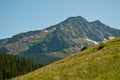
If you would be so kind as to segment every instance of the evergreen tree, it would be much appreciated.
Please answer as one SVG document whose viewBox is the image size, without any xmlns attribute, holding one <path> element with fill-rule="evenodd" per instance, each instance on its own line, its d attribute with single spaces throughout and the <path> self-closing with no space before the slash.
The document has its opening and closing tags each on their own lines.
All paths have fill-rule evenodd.
<svg viewBox="0 0 120 80">
<path fill-rule="evenodd" d="M 16 56 L 11 55 L 2 53 L 1 51 L 0 53 L 0 80 L 4 80 L 10 78 L 20 75 L 27 73 L 34 70 L 43 66 L 43 65 L 36 63 L 33 62 L 27 59 Z"/>
</svg>

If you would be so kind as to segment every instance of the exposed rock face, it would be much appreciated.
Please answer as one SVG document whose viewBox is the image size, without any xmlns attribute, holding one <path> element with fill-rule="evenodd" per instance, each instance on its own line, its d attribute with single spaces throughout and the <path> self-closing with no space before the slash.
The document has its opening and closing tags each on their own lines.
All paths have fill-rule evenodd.
<svg viewBox="0 0 120 80">
<path fill-rule="evenodd" d="M 55 59 L 56 61 L 58 57 L 59 59 L 64 57 L 70 55 L 70 53 L 74 53 L 80 51 L 83 46 L 91 46 L 107 40 L 111 39 L 115 37 L 119 37 L 120 35 L 120 30 L 112 28 L 104 24 L 98 20 L 97 20 L 93 22 L 89 22 L 80 16 L 76 16 L 78 17 L 70 17 L 64 21 L 58 24 L 47 28 L 43 30 L 33 31 L 27 32 L 25 33 L 21 33 L 16 35 L 11 38 L 0 40 L 0 45 L 1 49 L 0 50 L 4 50 L 4 52 L 11 54 L 20 55 L 24 56 L 36 61 L 36 59 L 39 63 L 39 60 L 43 61 L 40 59 L 39 59 L 38 55 L 45 55 L 46 57 L 45 56 L 46 60 L 48 57 L 55 57 Z M 36 54 L 37 56 L 38 59 L 37 60 L 36 58 Z"/>
</svg>

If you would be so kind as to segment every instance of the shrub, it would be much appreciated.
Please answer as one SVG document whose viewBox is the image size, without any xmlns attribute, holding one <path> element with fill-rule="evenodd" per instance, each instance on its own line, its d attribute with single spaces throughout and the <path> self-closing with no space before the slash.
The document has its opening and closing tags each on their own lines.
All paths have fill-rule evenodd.
<svg viewBox="0 0 120 80">
<path fill-rule="evenodd" d="M 84 46 L 81 50 L 82 51 L 88 48 L 88 46 Z"/>
<path fill-rule="evenodd" d="M 104 48 L 105 47 L 104 43 L 100 43 L 100 44 L 97 49 L 98 50 L 100 50 Z"/>
</svg>

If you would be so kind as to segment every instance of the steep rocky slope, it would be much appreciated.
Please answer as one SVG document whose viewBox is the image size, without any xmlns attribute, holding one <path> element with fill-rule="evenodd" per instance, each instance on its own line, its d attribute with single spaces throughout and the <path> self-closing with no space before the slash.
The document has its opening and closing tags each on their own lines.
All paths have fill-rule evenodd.
<svg viewBox="0 0 120 80">
<path fill-rule="evenodd" d="M 104 24 L 98 20 L 91 22 L 89 22 L 80 16 L 76 16 L 78 17 L 70 17 L 64 21 L 56 25 L 54 25 L 43 30 L 33 31 L 18 34 L 8 39 L 0 40 L 0 50 L 9 54 L 13 54 L 18 55 L 29 58 L 30 59 L 34 61 L 41 62 L 46 62 L 45 64 L 55 61 L 70 55 L 77 52 L 81 50 L 82 47 L 87 46 L 92 46 L 99 43 L 100 42 L 106 41 L 114 38 L 120 36 L 120 30 L 112 28 Z"/>
</svg>

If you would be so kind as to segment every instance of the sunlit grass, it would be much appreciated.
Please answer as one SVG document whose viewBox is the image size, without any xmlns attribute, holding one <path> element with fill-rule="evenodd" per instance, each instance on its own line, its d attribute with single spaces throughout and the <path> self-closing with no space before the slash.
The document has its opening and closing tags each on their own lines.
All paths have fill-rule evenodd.
<svg viewBox="0 0 120 80">
<path fill-rule="evenodd" d="M 102 43 L 102 45 L 105 45 L 101 48 L 100 49 L 101 44 L 93 47 L 91 47 L 77 54 L 76 54 L 64 59 L 49 65 L 35 71 L 25 75 L 17 77 L 11 80 L 120 80 L 120 47 L 120 38 L 118 38 L 113 40 L 112 40 L 105 43 Z"/>
</svg>

